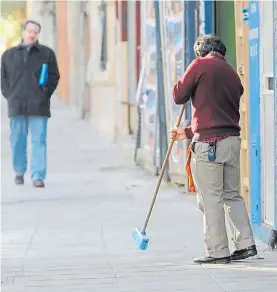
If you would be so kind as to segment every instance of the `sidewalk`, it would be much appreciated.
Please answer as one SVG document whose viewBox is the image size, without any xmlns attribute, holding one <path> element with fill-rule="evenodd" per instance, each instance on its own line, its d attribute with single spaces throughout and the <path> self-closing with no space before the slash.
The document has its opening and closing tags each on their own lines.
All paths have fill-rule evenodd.
<svg viewBox="0 0 277 292">
<path fill-rule="evenodd" d="M 205 266 L 195 265 L 191 262 L 194 257 L 201 256 L 203 252 L 201 213 L 196 210 L 195 196 L 189 195 L 181 195 L 173 188 L 163 185 L 147 232 L 151 239 L 147 252 L 138 250 L 132 238 L 132 229 L 142 225 L 157 179 L 146 174 L 126 158 L 126 153 L 117 146 L 106 142 L 102 137 L 85 122 L 74 119 L 70 111 L 58 101 L 53 101 L 52 117 L 49 122 L 49 140 L 48 144 L 49 170 L 45 189 L 33 189 L 28 174 L 26 178 L 26 185 L 22 187 L 14 186 L 9 150 L 8 121 L 6 117 L 5 103 L 2 103 L 2 151 L 1 155 L 2 169 L 2 276 L 2 292 L 80 292 L 84 291 L 97 292 L 144 292 L 148 291 L 171 292 L 179 291 L 198 292 L 276 291 L 277 275 L 277 254 L 262 250 L 260 254 L 264 259 L 255 258 L 244 262 L 222 266 L 215 265 Z"/>
</svg>

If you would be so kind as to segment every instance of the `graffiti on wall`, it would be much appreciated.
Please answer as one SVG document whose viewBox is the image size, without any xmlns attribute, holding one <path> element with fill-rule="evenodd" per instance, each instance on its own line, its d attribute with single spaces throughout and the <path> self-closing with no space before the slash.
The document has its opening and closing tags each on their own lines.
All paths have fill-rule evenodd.
<svg viewBox="0 0 277 292">
<path fill-rule="evenodd" d="M 145 24 L 146 28 L 145 51 L 144 49 L 145 55 L 144 54 L 145 62 L 145 68 L 146 73 L 144 85 L 144 96 L 143 127 L 143 144 L 145 149 L 152 151 L 155 149 L 156 122 L 157 94 L 157 83 L 156 60 L 156 48 L 155 15 L 153 1 L 148 1 L 147 4 Z"/>
<path fill-rule="evenodd" d="M 173 101 L 172 94 L 172 89 L 174 85 L 178 80 L 184 73 L 184 54 L 185 56 L 184 47 L 184 34 L 184 2 L 180 1 L 168 0 L 170 1 L 160 2 L 164 4 L 163 10 L 166 30 L 165 28 L 166 63 L 167 89 L 168 89 L 167 96 L 167 100 L 168 120 L 169 128 L 174 127 L 180 111 L 181 106 L 176 105 Z M 184 163 L 185 145 L 182 140 L 179 142 L 175 143 L 171 156 L 173 163 Z M 183 117 L 183 124 L 186 118 Z"/>
<path fill-rule="evenodd" d="M 177 81 L 184 73 L 184 22 L 184 2 L 175 0 L 160 1 L 163 6 L 161 10 L 162 11 L 166 29 L 164 31 L 166 67 L 165 65 L 167 80 L 166 79 L 168 92 L 166 92 L 166 107 L 168 119 L 167 120 L 168 129 L 174 126 L 178 116 L 181 107 L 176 105 L 173 101 L 172 96 L 172 88 Z M 142 134 L 143 148 L 149 150 L 153 153 L 154 148 L 158 154 L 159 150 L 155 143 L 158 139 L 158 129 L 156 121 L 157 101 L 157 81 L 156 60 L 157 56 L 156 49 L 156 37 L 155 14 L 153 1 L 147 1 L 146 8 L 146 16 L 144 20 L 145 30 L 144 50 L 145 68 L 144 94 L 144 104 L 142 128 L 143 128 Z M 174 163 L 184 163 L 185 155 L 185 144 L 182 141 L 175 143 L 171 157 Z M 184 117 L 183 123 L 186 121 Z"/>
</svg>

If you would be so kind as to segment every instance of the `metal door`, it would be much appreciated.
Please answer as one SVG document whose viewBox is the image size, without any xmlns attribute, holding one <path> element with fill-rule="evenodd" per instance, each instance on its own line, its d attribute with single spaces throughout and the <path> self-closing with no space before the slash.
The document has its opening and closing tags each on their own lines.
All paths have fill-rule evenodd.
<svg viewBox="0 0 277 292">
<path fill-rule="evenodd" d="M 274 223 L 275 175 L 275 163 L 274 159 L 275 151 L 274 131 L 275 125 L 274 97 L 273 66 L 273 24 L 272 17 L 268 17 L 272 14 L 272 3 L 269 1 L 260 1 L 260 54 L 261 94 L 261 173 L 263 212 L 263 221 L 273 227 Z"/>
<path fill-rule="evenodd" d="M 253 1 L 249 1 L 249 83 L 250 81 L 249 88 L 250 98 L 249 102 L 250 142 L 250 187 L 251 199 L 250 203 L 251 219 L 252 223 L 261 223 L 261 176 L 260 141 L 260 53 L 259 10 L 259 1 Z"/>
</svg>

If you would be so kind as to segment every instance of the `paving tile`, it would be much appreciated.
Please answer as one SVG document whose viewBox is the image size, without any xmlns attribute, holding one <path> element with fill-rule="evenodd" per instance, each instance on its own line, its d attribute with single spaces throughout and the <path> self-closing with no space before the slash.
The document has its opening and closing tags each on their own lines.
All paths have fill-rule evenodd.
<svg viewBox="0 0 277 292">
<path fill-rule="evenodd" d="M 126 160 L 126 150 L 105 140 L 88 123 L 74 119 L 71 112 L 57 100 L 53 99 L 53 114 L 49 122 L 49 170 L 45 189 L 39 190 L 33 188 L 27 174 L 25 186 L 21 188 L 14 186 L 9 145 L 9 129 L 4 105 L 2 109 L 2 136 L 1 163 L 5 169 L 2 179 L 2 225 L 1 248 L 2 264 L 1 275 L 3 283 L 1 287 L 3 292 L 128 292 L 145 292 L 149 291 L 170 292 L 184 291 L 203 292 L 276 291 L 277 253 L 260 250 L 264 260 L 254 259 L 240 263 L 219 266 L 215 265 L 202 266 L 193 264 L 191 259 L 203 253 L 202 224 L 201 214 L 196 211 L 195 196 L 179 194 L 175 189 L 163 184 L 147 231 L 151 241 L 147 251 L 139 251 L 132 238 L 132 230 L 142 224 L 156 183 L 157 178 L 135 167 L 132 162 Z"/>
</svg>

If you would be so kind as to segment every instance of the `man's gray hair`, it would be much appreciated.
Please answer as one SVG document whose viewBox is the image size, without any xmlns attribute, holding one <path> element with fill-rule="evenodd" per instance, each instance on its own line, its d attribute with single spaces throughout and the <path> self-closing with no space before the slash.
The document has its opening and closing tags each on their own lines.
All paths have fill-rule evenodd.
<svg viewBox="0 0 277 292">
<path fill-rule="evenodd" d="M 41 27 L 40 23 L 36 22 L 38 21 L 31 20 L 27 20 L 24 24 L 23 27 L 25 31 L 26 29 L 28 24 L 30 23 L 35 25 L 39 27 L 39 33 L 41 31 Z"/>
</svg>

